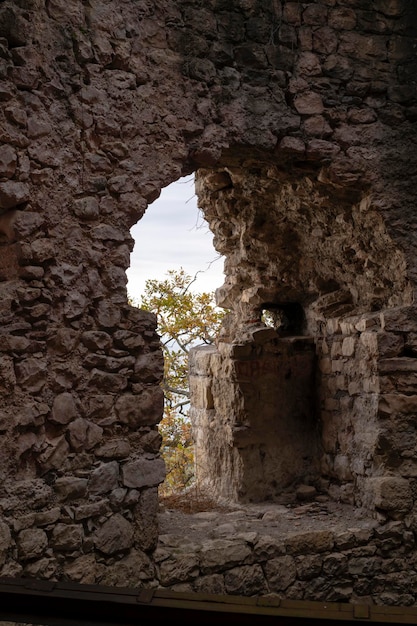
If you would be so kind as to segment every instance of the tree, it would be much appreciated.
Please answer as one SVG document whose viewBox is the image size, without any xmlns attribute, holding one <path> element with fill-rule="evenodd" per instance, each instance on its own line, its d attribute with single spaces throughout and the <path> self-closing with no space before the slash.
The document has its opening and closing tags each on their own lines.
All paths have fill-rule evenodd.
<svg viewBox="0 0 417 626">
<path fill-rule="evenodd" d="M 188 355 L 191 348 L 197 345 L 213 343 L 225 313 L 216 307 L 213 293 L 197 293 L 191 289 L 195 280 L 182 269 L 168 271 L 166 280 L 148 280 L 145 284 L 145 289 L 139 303 L 140 308 L 154 312 L 157 316 L 159 333 L 164 354 L 164 376 L 162 385 L 165 397 L 164 416 L 159 428 L 163 439 L 163 455 L 167 468 L 167 477 L 164 488 L 166 493 L 182 489 L 192 483 L 194 472 L 194 463 L 193 446 L 190 421 L 188 415 L 189 404 L 188 365 Z"/>
</svg>

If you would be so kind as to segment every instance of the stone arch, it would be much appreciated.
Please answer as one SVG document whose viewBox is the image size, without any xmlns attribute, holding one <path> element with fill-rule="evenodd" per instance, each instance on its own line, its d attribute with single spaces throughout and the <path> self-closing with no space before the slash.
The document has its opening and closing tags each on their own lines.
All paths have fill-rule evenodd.
<svg viewBox="0 0 417 626">
<path fill-rule="evenodd" d="M 218 297 L 233 310 L 220 341 L 226 351 L 212 359 L 248 360 L 245 350 L 274 345 L 257 322 L 264 303 L 302 303 L 319 358 L 323 455 L 314 455 L 338 494 L 390 517 L 412 515 L 415 468 L 413 429 L 409 444 L 398 438 L 392 421 L 408 426 L 415 412 L 413 372 L 415 343 L 415 120 L 415 9 L 414 2 L 375 0 L 371 3 L 226 1 L 211 0 L 204 8 L 199 1 L 17 1 L 4 0 L 0 9 L 1 110 L 0 203 L 6 270 L 1 272 L 1 385 L 0 426 L 2 434 L 1 495 L 4 545 L 0 555 L 1 573 L 112 584 L 154 584 L 153 555 L 157 539 L 157 484 L 163 479 L 157 424 L 162 414 L 160 389 L 161 359 L 154 317 L 127 306 L 125 275 L 132 244 L 129 229 L 164 186 L 188 172 L 200 170 L 202 201 L 220 243 L 230 247 L 227 280 Z M 273 215 L 275 227 L 292 204 L 299 219 L 310 211 L 305 230 L 290 219 L 281 242 L 298 248 L 303 256 L 288 268 L 263 224 Z M 337 259 L 336 241 L 348 247 L 349 228 L 355 244 L 336 272 L 323 259 Z M 336 232 L 326 239 L 315 220 L 332 214 Z M 226 215 L 243 212 L 229 223 L 215 212 L 221 206 Z M 319 254 L 309 252 L 309 238 L 316 236 Z M 362 281 L 356 280 L 355 263 L 362 269 L 369 258 Z M 256 201 L 257 195 L 270 201 L 268 214 Z M 257 257 L 257 241 L 272 260 Z M 277 282 L 278 271 L 289 281 L 285 290 Z M 259 275 L 254 286 L 246 284 L 255 269 Z M 246 397 L 234 397 L 237 413 Z M 241 355 L 226 352 L 232 344 Z M 256 318 L 254 330 L 246 325 Z"/>
</svg>

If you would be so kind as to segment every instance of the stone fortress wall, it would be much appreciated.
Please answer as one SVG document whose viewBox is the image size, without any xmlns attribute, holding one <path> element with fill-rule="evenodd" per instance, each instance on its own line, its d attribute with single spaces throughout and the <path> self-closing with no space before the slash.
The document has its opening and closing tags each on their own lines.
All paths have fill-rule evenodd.
<svg viewBox="0 0 417 626">
<path fill-rule="evenodd" d="M 208 461 L 200 466 L 200 480 L 212 486 L 219 495 L 238 500 L 273 499 L 299 482 L 311 484 L 339 499 L 365 509 L 383 523 L 393 519 L 414 528 L 417 456 L 415 435 L 417 328 L 415 301 L 416 41 L 417 13 L 415 0 L 322 0 L 314 2 L 267 0 L 122 0 L 118 1 L 6 0 L 0 6 L 1 147 L 0 152 L 0 427 L 2 436 L 0 506 L 0 574 L 121 585 L 155 585 L 154 553 L 158 539 L 158 486 L 165 477 L 157 425 L 162 416 L 162 358 L 153 316 L 128 306 L 125 274 L 133 244 L 129 231 L 166 184 L 196 170 L 199 201 L 215 237 L 215 247 L 226 257 L 224 285 L 216 292 L 219 304 L 230 310 L 215 351 L 193 354 L 191 377 L 198 454 Z M 264 327 L 261 312 L 288 319 L 282 327 Z"/>
</svg>

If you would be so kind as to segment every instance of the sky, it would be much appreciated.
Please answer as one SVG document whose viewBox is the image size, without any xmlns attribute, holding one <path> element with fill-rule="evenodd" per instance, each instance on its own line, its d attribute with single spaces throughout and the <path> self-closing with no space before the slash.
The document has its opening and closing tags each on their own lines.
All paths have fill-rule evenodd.
<svg viewBox="0 0 417 626">
<path fill-rule="evenodd" d="M 224 282 L 223 268 L 224 260 L 213 247 L 213 236 L 198 207 L 194 187 L 194 175 L 180 179 L 162 190 L 160 197 L 149 206 L 141 219 L 131 230 L 131 234 L 136 242 L 131 256 L 131 265 L 127 272 L 128 281 L 127 288 L 129 297 L 135 301 L 139 299 L 144 290 L 146 279 L 167 279 L 167 271 L 173 269 L 178 270 L 182 267 L 192 278 L 198 272 L 197 278 L 193 286 L 194 290 L 200 292 L 212 292 Z"/>
</svg>

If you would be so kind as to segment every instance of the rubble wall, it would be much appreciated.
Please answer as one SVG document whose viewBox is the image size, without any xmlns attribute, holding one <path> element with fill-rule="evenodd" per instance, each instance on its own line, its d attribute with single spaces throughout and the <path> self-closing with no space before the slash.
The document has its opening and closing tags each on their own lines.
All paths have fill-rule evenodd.
<svg viewBox="0 0 417 626">
<path fill-rule="evenodd" d="M 342 290 L 349 292 L 354 314 L 407 305 L 399 332 L 414 332 L 415 246 L 415 3 L 402 0 L 325 0 L 304 3 L 257 0 L 159 1 L 4 0 L 0 8 L 0 280 L 0 330 L 1 528 L 0 574 L 111 584 L 156 584 L 153 556 L 157 541 L 157 488 L 164 476 L 157 425 L 162 415 L 162 358 L 153 316 L 128 306 L 125 277 L 133 242 L 129 232 L 164 186 L 193 171 L 201 172 L 201 203 L 215 235 L 215 245 L 226 257 L 226 285 L 218 301 L 233 312 L 222 336 L 223 343 L 244 342 L 248 324 L 263 304 L 295 302 L 304 308 L 311 335 L 330 317 L 319 298 Z M 279 201 L 251 219 L 254 197 L 263 198 L 265 185 Z M 236 213 L 216 214 L 215 197 L 230 198 Z M 288 254 L 295 244 L 299 254 L 289 263 L 273 249 L 275 239 Z M 297 231 L 292 218 L 282 227 L 292 205 L 305 218 Z M 413 394 L 406 392 L 402 407 L 414 413 Z M 310 252 L 305 243 L 313 236 Z"/>
</svg>

